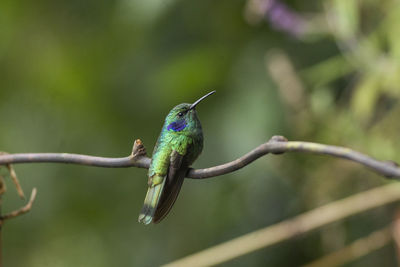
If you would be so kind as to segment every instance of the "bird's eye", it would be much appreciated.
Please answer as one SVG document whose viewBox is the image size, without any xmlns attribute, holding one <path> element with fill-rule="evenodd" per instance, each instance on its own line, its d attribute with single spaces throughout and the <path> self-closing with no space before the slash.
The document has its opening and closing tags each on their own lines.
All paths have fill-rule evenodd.
<svg viewBox="0 0 400 267">
<path fill-rule="evenodd" d="M 182 117 L 184 115 L 183 112 L 179 112 L 178 115 L 180 117 Z"/>
</svg>

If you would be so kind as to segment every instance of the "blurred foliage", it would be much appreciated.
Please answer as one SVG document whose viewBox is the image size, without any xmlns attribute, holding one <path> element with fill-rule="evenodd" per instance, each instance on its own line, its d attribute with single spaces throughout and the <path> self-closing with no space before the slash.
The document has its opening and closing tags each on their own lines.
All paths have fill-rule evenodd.
<svg viewBox="0 0 400 267">
<path fill-rule="evenodd" d="M 11 152 L 71 152 L 115 157 L 129 154 L 134 138 L 141 138 L 150 152 L 158 135 L 165 115 L 175 104 L 192 101 L 212 89 L 218 92 L 198 107 L 205 134 L 205 148 L 195 167 L 207 167 L 234 159 L 276 134 L 282 134 L 293 140 L 303 140 L 347 146 L 379 158 L 400 161 L 398 136 L 399 132 L 400 37 L 397 28 L 400 23 L 400 4 L 394 0 L 337 1 L 281 1 L 306 25 L 294 35 L 284 27 L 273 27 L 279 20 L 267 20 L 272 13 L 266 13 L 253 3 L 242 1 L 121 0 L 117 1 L 20 1 L 2 0 L 0 4 L 0 120 L 2 124 L 0 135 L 0 150 Z M 161 224 L 148 227 L 136 223 L 146 190 L 146 171 L 141 169 L 106 169 L 67 165 L 47 164 L 15 166 L 26 192 L 35 185 L 38 189 L 38 196 L 32 212 L 5 224 L 3 234 L 5 266 L 156 266 L 285 219 L 328 202 L 386 183 L 385 179 L 355 164 L 325 157 L 290 154 L 276 157 L 268 156 L 237 172 L 223 177 L 201 181 L 187 180 L 171 214 Z M 300 238 L 258 251 L 225 264 L 229 266 L 294 266 L 308 262 L 390 223 L 396 204 L 356 216 Z M 352 266 L 396 266 L 395 250 L 390 245 L 353 263 Z M 9 182 L 3 206 L 5 212 L 22 205 Z"/>
</svg>

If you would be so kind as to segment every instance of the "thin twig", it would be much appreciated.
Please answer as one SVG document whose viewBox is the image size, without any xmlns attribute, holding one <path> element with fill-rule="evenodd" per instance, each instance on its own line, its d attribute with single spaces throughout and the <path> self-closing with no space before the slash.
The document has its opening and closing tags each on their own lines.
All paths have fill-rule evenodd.
<svg viewBox="0 0 400 267">
<path fill-rule="evenodd" d="M 12 180 L 16 187 L 18 194 L 19 195 L 21 199 L 25 199 L 25 195 L 23 190 L 20 184 L 19 180 L 13 167 L 11 164 L 6 164 L 8 171 L 9 169 L 10 176 Z"/>
<path fill-rule="evenodd" d="M 334 252 L 303 266 L 304 267 L 329 267 L 342 266 L 348 263 L 364 256 L 368 254 L 385 246 L 391 242 L 392 238 L 392 230 L 390 225 L 384 228 L 373 232 L 367 236 L 356 240 L 349 245 L 340 249 L 340 250 Z"/>
<path fill-rule="evenodd" d="M 12 165 L 10 164 L 6 164 L 6 166 L 10 174 L 10 176 L 12 180 L 16 187 L 18 194 L 19 195 L 21 199 L 25 199 L 25 195 L 23 190 L 20 184 L 19 180 L 15 171 Z M 5 183 L 2 183 L 1 189 L 1 194 L 5 192 L 6 190 L 6 188 Z M 0 156 L 2 155 L 6 155 L 9 153 L 1 151 L 0 152 Z M 4 177 L 0 177 L 2 180 L 3 178 Z"/>
<path fill-rule="evenodd" d="M 395 250 L 397 259 L 397 266 L 400 266 L 400 210 L 399 208 L 395 214 L 394 220 L 392 224 L 392 235 L 394 242 L 395 246 Z"/>
<path fill-rule="evenodd" d="M 394 178 L 400 178 L 400 169 L 396 163 L 389 161 L 380 161 L 361 153 L 345 147 L 334 146 L 308 142 L 294 141 L 287 141 L 286 137 L 278 136 L 274 136 L 267 142 L 259 146 L 243 156 L 235 160 L 228 163 L 209 168 L 201 169 L 189 169 L 187 175 L 188 178 L 198 179 L 209 178 L 233 172 L 244 167 L 259 158 L 270 153 L 279 154 L 286 152 L 300 152 L 329 155 L 335 157 L 343 158 L 352 161 L 357 162 L 367 167 L 384 176 Z M 0 155 L 0 165 L 27 163 L 43 163 L 47 162 L 76 164 L 100 167 L 108 167 L 112 168 L 129 167 L 148 168 L 150 164 L 151 159 L 145 155 L 143 144 L 137 139 L 133 149 L 135 152 L 135 146 L 141 146 L 140 153 L 132 153 L 130 156 L 121 158 L 108 158 L 76 154 L 60 153 L 29 153 Z"/>
<path fill-rule="evenodd" d="M 33 187 L 30 198 L 27 204 L 19 209 L 6 214 L 1 216 L 0 219 L 1 224 L 6 220 L 19 216 L 28 212 L 31 210 L 33 203 L 35 200 L 37 192 L 37 189 Z"/>
<path fill-rule="evenodd" d="M 4 178 L 1 174 L 0 177 L 0 207 L 1 205 L 1 197 L 7 190 Z"/>
<path fill-rule="evenodd" d="M 192 266 L 190 267 L 203 266 L 211 266 L 220 264 L 260 249 L 292 238 L 320 227 L 358 213 L 400 200 L 400 184 L 396 183 L 392 183 L 365 192 L 359 193 L 338 201 L 333 202 L 304 213 L 293 218 L 259 230 L 250 233 L 188 256 L 173 262 L 164 266 L 165 267 Z"/>
<path fill-rule="evenodd" d="M 0 194 L 0 218 L 2 214 L 2 199 L 3 195 L 6 191 L 6 187 L 4 179 L 0 174 L 0 189 L 1 187 Z M 2 244 L 2 221 L 0 221 L 0 267 L 3 267 L 3 261 Z"/>
<path fill-rule="evenodd" d="M 324 256 L 314 261 L 303 266 L 304 267 L 320 267 L 341 266 L 349 262 L 366 255 L 370 253 L 383 247 L 388 244 L 393 240 L 396 246 L 396 251 L 398 263 L 399 263 L 400 247 L 400 210 L 397 210 L 393 221 L 390 225 L 383 228 L 375 231 L 365 237 L 360 238 L 353 242 L 349 245 L 342 248 L 330 254 Z"/>
</svg>

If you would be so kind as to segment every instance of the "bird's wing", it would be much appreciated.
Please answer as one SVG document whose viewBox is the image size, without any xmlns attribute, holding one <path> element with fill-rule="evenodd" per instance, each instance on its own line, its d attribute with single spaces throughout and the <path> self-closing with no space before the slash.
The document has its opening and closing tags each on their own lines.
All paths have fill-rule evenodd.
<svg viewBox="0 0 400 267">
<path fill-rule="evenodd" d="M 175 177 L 178 173 L 180 168 L 181 168 L 183 157 L 184 156 L 180 154 L 175 150 L 172 151 L 170 158 L 170 163 L 168 175 L 169 180 L 168 178 L 167 180 L 171 181 L 173 177 Z"/>
<path fill-rule="evenodd" d="M 160 222 L 169 212 L 173 205 L 180 191 L 187 169 L 187 167 L 182 166 L 183 155 L 179 154 L 175 149 L 171 154 L 170 159 L 170 164 L 168 174 L 162 193 L 161 198 L 157 206 L 155 213 L 153 217 L 153 222 L 156 223 Z"/>
</svg>

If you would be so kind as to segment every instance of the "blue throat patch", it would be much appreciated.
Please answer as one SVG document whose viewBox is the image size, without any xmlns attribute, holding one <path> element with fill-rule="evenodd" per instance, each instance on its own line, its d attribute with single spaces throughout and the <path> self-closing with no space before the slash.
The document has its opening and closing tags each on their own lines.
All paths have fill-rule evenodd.
<svg viewBox="0 0 400 267">
<path fill-rule="evenodd" d="M 187 124 L 185 120 L 183 119 L 181 120 L 180 120 L 173 122 L 167 126 L 167 129 L 168 131 L 172 129 L 173 131 L 177 132 L 182 131 L 185 127 L 186 129 Z"/>
</svg>

